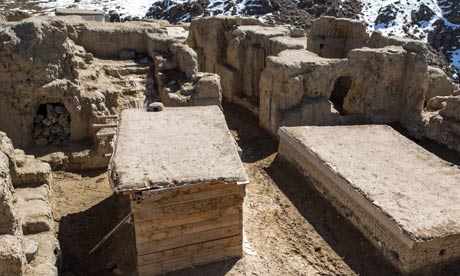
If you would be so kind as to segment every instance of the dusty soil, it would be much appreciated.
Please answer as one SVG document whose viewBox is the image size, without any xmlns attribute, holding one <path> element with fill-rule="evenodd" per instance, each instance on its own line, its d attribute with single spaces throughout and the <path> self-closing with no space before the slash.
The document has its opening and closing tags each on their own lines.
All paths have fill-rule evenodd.
<svg viewBox="0 0 460 276">
<path fill-rule="evenodd" d="M 244 207 L 245 255 L 242 259 L 237 258 L 193 268 L 186 269 L 167 274 L 176 276 L 211 275 L 365 275 L 382 276 L 399 275 L 361 234 L 333 209 L 331 205 L 309 186 L 296 170 L 276 157 L 277 143 L 269 134 L 260 129 L 256 118 L 243 109 L 233 105 L 224 105 L 227 122 L 243 151 L 243 160 L 251 181 L 247 188 L 247 194 Z M 63 256 L 62 275 L 135 275 L 135 253 L 132 226 L 126 223 L 92 255 L 88 255 L 89 250 L 128 213 L 128 203 L 125 199 L 112 195 L 105 171 L 81 173 L 55 172 L 53 186 L 54 214 L 59 226 L 59 237 Z M 456 275 L 460 265 L 445 265 L 436 275 Z"/>
</svg>

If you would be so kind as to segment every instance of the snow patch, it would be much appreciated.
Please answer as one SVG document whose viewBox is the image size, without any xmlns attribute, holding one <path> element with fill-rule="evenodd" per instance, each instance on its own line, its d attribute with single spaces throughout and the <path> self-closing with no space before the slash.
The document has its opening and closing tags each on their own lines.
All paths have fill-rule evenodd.
<svg viewBox="0 0 460 276">
<path fill-rule="evenodd" d="M 444 24 L 455 29 L 460 28 L 460 24 L 454 24 L 448 21 L 445 17 L 450 11 L 452 7 L 445 2 L 439 1 L 443 3 L 438 6 L 438 1 L 434 0 L 384 0 L 380 1 L 368 0 L 361 0 L 362 6 L 362 11 L 361 18 L 367 25 L 368 32 L 372 32 L 377 30 L 381 31 L 384 35 L 391 36 L 407 37 L 409 35 L 427 43 L 428 33 L 434 29 L 433 24 L 439 19 L 443 20 Z M 418 12 L 422 6 L 429 8 L 434 14 L 429 21 L 423 21 L 413 22 L 412 14 Z M 459 51 L 456 50 L 451 61 L 454 67 L 460 70 L 459 57 Z M 377 21 L 379 15 L 388 19 L 383 23 Z"/>
</svg>

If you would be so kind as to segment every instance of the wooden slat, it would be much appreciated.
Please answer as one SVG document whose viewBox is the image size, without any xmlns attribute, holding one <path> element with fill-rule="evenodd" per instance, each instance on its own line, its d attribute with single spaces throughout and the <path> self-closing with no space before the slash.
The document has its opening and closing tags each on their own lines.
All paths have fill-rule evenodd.
<svg viewBox="0 0 460 276">
<path fill-rule="evenodd" d="M 199 222 L 195 223 L 187 224 L 162 229 L 158 231 L 152 231 L 136 234 L 136 242 L 139 243 L 152 242 L 188 234 L 201 232 L 213 229 L 225 227 L 242 223 L 242 214 L 235 215 L 217 218 Z"/>
<path fill-rule="evenodd" d="M 138 255 L 145 255 L 145 254 L 157 252 L 169 249 L 191 245 L 201 243 L 207 241 L 229 237 L 242 234 L 242 225 L 240 222 L 239 224 L 221 228 L 209 230 L 201 232 L 171 238 L 158 241 L 139 243 L 136 242 Z"/>
<path fill-rule="evenodd" d="M 179 225 L 189 224 L 221 217 L 234 215 L 242 213 L 242 204 L 210 210 L 187 214 L 186 216 L 182 215 L 168 217 L 155 220 L 140 222 L 135 222 L 135 228 L 136 236 L 140 235 L 146 232 L 150 232 Z"/>
<path fill-rule="evenodd" d="M 96 137 L 101 138 L 110 137 L 115 135 L 117 133 L 115 132 L 105 132 L 101 133 L 96 133 Z"/>
<path fill-rule="evenodd" d="M 224 260 L 233 257 L 242 256 L 242 250 L 241 246 L 233 246 L 228 248 L 211 250 L 204 253 L 171 260 L 143 266 L 138 267 L 139 276 L 149 276 L 158 275 L 170 271 L 184 268 L 203 264 L 213 262 Z"/>
<path fill-rule="evenodd" d="M 213 250 L 236 246 L 242 247 L 242 237 L 243 236 L 239 235 L 226 238 L 210 241 L 188 246 L 176 248 L 168 250 L 145 255 L 138 256 L 138 265 L 142 266 L 167 260 L 184 257 L 192 255 L 197 255 L 201 253 Z"/>
<path fill-rule="evenodd" d="M 228 187 L 235 187 L 238 185 L 234 183 L 199 183 L 201 184 L 187 185 L 181 186 L 173 188 L 158 190 L 152 190 L 144 191 L 143 194 L 145 198 L 154 201 L 175 196 L 178 194 L 188 194 L 199 193 L 205 191 L 220 189 Z"/>
<path fill-rule="evenodd" d="M 164 218 L 178 217 L 183 216 L 187 214 L 206 211 L 208 210 L 242 204 L 244 195 L 240 194 L 231 194 L 204 200 L 197 201 L 181 204 L 164 207 L 156 208 L 155 210 L 151 210 L 149 202 L 144 203 L 142 202 L 140 203 L 132 202 L 131 206 L 133 214 L 134 222 L 136 223 L 150 220 L 154 220 Z"/>
<path fill-rule="evenodd" d="M 115 123 L 111 123 L 113 124 L 93 124 L 92 126 L 95 128 L 112 128 L 117 127 L 117 124 Z"/>
<path fill-rule="evenodd" d="M 97 116 L 97 119 L 102 119 L 100 120 L 109 119 L 117 119 L 118 117 L 118 115 L 100 115 L 102 116 Z"/>
<path fill-rule="evenodd" d="M 150 209 L 169 206 L 178 204 L 182 204 L 190 202 L 199 200 L 203 200 L 226 195 L 235 194 L 240 194 L 244 195 L 244 185 L 226 184 L 219 188 L 215 187 L 201 187 L 197 186 L 193 188 L 190 188 L 182 190 L 177 190 L 169 191 L 162 193 L 144 197 L 139 207 L 141 209 L 143 204 L 148 204 Z M 220 185 L 214 185 L 217 186 L 222 186 Z M 135 206 L 137 204 L 132 204 Z"/>
</svg>

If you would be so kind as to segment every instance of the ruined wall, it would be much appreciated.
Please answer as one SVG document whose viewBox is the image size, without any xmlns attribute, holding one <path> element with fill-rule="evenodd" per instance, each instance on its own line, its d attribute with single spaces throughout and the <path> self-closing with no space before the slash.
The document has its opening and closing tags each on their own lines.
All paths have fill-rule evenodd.
<svg viewBox="0 0 460 276">
<path fill-rule="evenodd" d="M 57 261 L 60 253 L 55 231 L 50 199 L 51 170 L 49 165 L 36 159 L 32 156 L 25 155 L 23 151 L 14 148 L 10 140 L 4 133 L 0 132 L 0 255 L 0 275 L 5 276 L 15 275 L 20 276 L 45 275 L 49 276 L 58 275 Z"/>
<path fill-rule="evenodd" d="M 219 77 L 214 74 L 199 73 L 196 54 L 189 46 L 182 43 L 184 39 L 168 35 L 168 30 L 159 22 L 99 23 L 85 21 L 78 17 L 36 17 L 27 19 L 21 22 L 1 23 L 0 37 L 0 130 L 8 134 L 16 147 L 27 148 L 31 146 L 61 145 L 70 142 L 88 146 L 90 150 L 51 156 L 46 159 L 55 167 L 70 166 L 71 162 L 78 168 L 102 167 L 106 165 L 111 148 L 106 129 L 101 130 L 98 125 L 112 122 L 100 119 L 105 116 L 118 114 L 122 109 L 144 107 L 153 101 L 162 101 L 167 105 L 220 105 L 221 93 Z M 46 111 L 43 115 L 43 107 Z"/>
<path fill-rule="evenodd" d="M 226 100 L 241 103 L 241 98 L 248 104 L 258 108 L 259 96 L 259 82 L 261 73 L 266 65 L 265 59 L 271 55 L 275 55 L 285 49 L 305 49 L 305 37 L 296 33 L 285 27 L 275 26 L 264 26 L 259 22 L 249 18 L 210 17 L 206 18 L 193 20 L 190 27 L 190 34 L 186 42 L 198 53 L 199 66 L 200 70 L 216 73 L 221 77 L 223 96 Z"/>
<path fill-rule="evenodd" d="M 312 25 L 308 37 L 307 50 L 317 54 L 321 57 L 328 58 L 345 58 L 348 54 L 350 50 L 363 47 L 366 45 L 366 41 L 369 39 L 369 35 L 366 30 L 366 26 L 357 20 L 342 18 L 337 18 L 328 16 L 324 16 L 316 20 Z"/>
<path fill-rule="evenodd" d="M 93 22 L 83 21 L 78 17 L 66 17 L 65 21 L 69 31 L 69 37 L 77 44 L 84 47 L 87 51 L 98 57 L 111 58 L 119 58 L 119 54 L 124 50 L 130 50 L 139 53 L 147 53 L 147 48 L 149 35 L 159 36 L 167 34 L 166 28 L 162 28 L 161 23 L 155 22 L 136 22 L 116 23 L 104 24 Z"/>
<path fill-rule="evenodd" d="M 220 76 L 224 100 L 240 104 L 259 116 L 261 125 L 276 135 L 279 126 L 309 125 L 326 125 L 368 123 L 400 123 L 414 136 L 419 137 L 424 136 L 427 123 L 425 111 L 427 103 L 433 98 L 450 95 L 455 87 L 450 79 L 440 70 L 427 66 L 426 58 L 429 52 L 425 44 L 414 40 L 383 36 L 378 32 L 368 35 L 364 24 L 355 20 L 327 17 L 320 18 L 312 25 L 306 46 L 304 37 L 296 32 L 285 27 L 267 26 L 245 18 L 217 17 L 211 17 L 193 20 L 190 27 L 190 34 L 186 42 L 197 52 L 198 66 L 200 70 L 216 73 Z M 444 144 L 451 144 L 446 138 L 438 137 L 434 140 Z M 456 136 L 448 135 L 451 140 Z"/>
<path fill-rule="evenodd" d="M 9 172 L 9 158 L 0 150 L 0 245 L 0 275 L 23 275 L 25 268 L 25 258 L 22 247 L 22 242 L 21 238 L 22 234 L 16 209 L 14 207 L 13 187 L 11 182 L 11 178 Z"/>
<path fill-rule="evenodd" d="M 362 122 L 386 123 L 401 122 L 406 128 L 416 131 L 421 123 L 421 112 L 428 86 L 428 79 L 426 66 L 423 56 L 417 53 L 407 51 L 400 47 L 389 47 L 378 49 L 363 48 L 352 50 L 346 59 L 326 59 L 304 50 L 288 50 L 267 59 L 267 67 L 263 72 L 260 84 L 261 90 L 260 124 L 275 134 L 279 126 L 308 125 L 329 125 Z M 350 87 L 346 87 L 339 106 L 332 102 L 337 83 L 342 78 L 348 78 Z"/>
<path fill-rule="evenodd" d="M 4 153 L 0 151 L 0 235 L 4 235 L 6 234 L 13 235 L 19 233 L 19 223 L 16 211 L 13 207 L 13 187 L 11 181 L 9 166 L 9 159 Z"/>
<path fill-rule="evenodd" d="M 429 107 L 436 111 L 426 112 L 425 116 L 426 124 L 423 135 L 446 146 L 451 149 L 460 152 L 460 143 L 459 145 L 460 137 L 460 90 L 452 95 L 443 97 L 436 97 L 431 100 L 436 102 L 436 104 L 429 102 Z"/>
</svg>

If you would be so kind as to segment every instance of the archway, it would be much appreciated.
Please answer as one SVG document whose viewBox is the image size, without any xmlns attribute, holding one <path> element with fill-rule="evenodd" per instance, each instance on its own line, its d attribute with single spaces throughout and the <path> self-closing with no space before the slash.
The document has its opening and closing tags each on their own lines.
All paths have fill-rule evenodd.
<svg viewBox="0 0 460 276">
<path fill-rule="evenodd" d="M 343 106 L 345 97 L 347 96 L 348 92 L 351 88 L 352 84 L 352 80 L 350 77 L 342 76 L 336 80 L 333 90 L 331 93 L 330 100 L 332 103 L 335 109 L 342 115 L 346 115 Z"/>
</svg>

